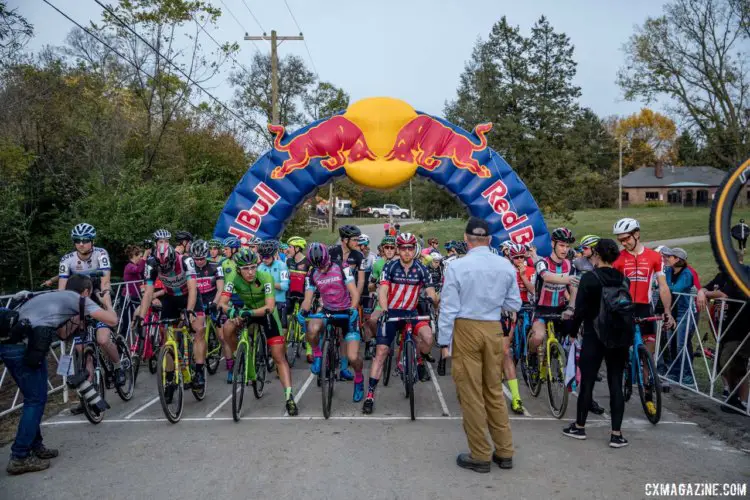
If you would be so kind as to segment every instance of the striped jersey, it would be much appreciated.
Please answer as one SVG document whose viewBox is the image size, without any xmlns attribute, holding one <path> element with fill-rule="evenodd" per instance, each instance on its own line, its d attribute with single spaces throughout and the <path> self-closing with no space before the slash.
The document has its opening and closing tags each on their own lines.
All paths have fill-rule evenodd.
<svg viewBox="0 0 750 500">
<path fill-rule="evenodd" d="M 572 267 L 571 261 L 565 259 L 561 262 L 556 262 L 550 257 L 544 257 L 538 261 L 536 265 L 538 298 L 537 305 L 547 307 L 561 307 L 565 305 L 567 300 L 565 293 L 568 285 L 548 283 L 544 278 L 548 273 L 564 276 L 570 275 Z"/>
<path fill-rule="evenodd" d="M 399 259 L 395 259 L 385 264 L 381 275 L 380 284 L 388 286 L 388 309 L 412 310 L 416 310 L 420 292 L 424 288 L 434 287 L 432 280 L 431 274 L 425 266 L 417 261 L 413 261 L 408 269 L 404 269 L 403 265 Z"/>
</svg>

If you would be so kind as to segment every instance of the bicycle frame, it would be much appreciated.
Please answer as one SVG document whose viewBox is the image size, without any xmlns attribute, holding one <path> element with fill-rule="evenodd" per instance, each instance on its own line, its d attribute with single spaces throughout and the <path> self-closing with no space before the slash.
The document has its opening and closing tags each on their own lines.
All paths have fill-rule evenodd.
<svg viewBox="0 0 750 500">
<path fill-rule="evenodd" d="M 522 354 L 526 353 L 527 346 L 525 333 L 530 329 L 531 324 L 530 317 L 532 309 L 523 308 L 518 312 L 521 316 L 521 320 L 516 322 L 514 332 L 514 358 L 520 361 Z"/>
</svg>

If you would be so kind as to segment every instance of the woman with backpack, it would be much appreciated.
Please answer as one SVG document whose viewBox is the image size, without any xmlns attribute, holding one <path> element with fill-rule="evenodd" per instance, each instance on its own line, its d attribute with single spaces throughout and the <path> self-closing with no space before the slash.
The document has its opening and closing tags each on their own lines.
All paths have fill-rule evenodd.
<svg viewBox="0 0 750 500">
<path fill-rule="evenodd" d="M 601 239 L 595 247 L 591 260 L 595 267 L 594 271 L 585 273 L 581 279 L 576 298 L 574 314 L 574 328 L 570 331 L 578 331 L 583 322 L 583 341 L 579 364 L 581 379 L 577 404 L 577 420 L 563 430 L 564 435 L 577 439 L 586 439 L 585 425 L 593 394 L 594 384 L 602 362 L 606 360 L 610 400 L 611 426 L 610 447 L 617 448 L 627 446 L 628 442 L 623 436 L 620 429 L 624 412 L 623 375 L 633 337 L 632 328 L 627 326 L 628 320 L 632 324 L 632 301 L 629 295 L 629 284 L 624 275 L 611 266 L 620 254 L 617 244 L 612 239 Z M 606 300 L 613 302 L 619 297 L 618 304 L 625 306 L 619 308 L 609 303 L 603 306 L 602 301 L 603 292 Z M 613 314 L 627 317 L 609 318 L 608 322 L 603 321 L 602 316 Z M 602 323 L 608 324 L 608 328 L 599 328 Z M 622 325 L 618 328 L 609 326 L 618 323 Z"/>
</svg>

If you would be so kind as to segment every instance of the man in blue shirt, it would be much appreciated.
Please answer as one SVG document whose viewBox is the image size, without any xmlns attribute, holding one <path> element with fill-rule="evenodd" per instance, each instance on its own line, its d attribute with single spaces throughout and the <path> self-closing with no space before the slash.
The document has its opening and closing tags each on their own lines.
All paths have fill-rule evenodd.
<svg viewBox="0 0 750 500">
<path fill-rule="evenodd" d="M 266 240 L 258 245 L 258 252 L 261 258 L 261 263 L 257 270 L 266 272 L 272 275 L 274 282 L 276 306 L 283 329 L 287 329 L 286 299 L 286 294 L 289 288 L 289 272 L 286 263 L 276 258 L 279 248 L 279 242 L 276 240 Z"/>
<path fill-rule="evenodd" d="M 486 221 L 472 216 L 467 225 L 464 237 L 469 249 L 465 257 L 454 261 L 445 271 L 445 279 L 441 295 L 439 321 L 439 343 L 443 348 L 444 357 L 449 354 L 449 346 L 452 342 L 452 373 L 463 415 L 463 425 L 471 452 L 457 455 L 457 465 L 478 472 L 489 473 L 491 464 L 490 459 L 504 469 L 512 469 L 513 443 L 502 384 L 503 368 L 503 336 L 501 322 L 502 311 L 518 312 L 522 304 L 514 266 L 506 259 L 492 253 L 489 248 L 490 230 Z M 486 435 L 488 428 L 494 448 L 487 442 Z"/>
</svg>

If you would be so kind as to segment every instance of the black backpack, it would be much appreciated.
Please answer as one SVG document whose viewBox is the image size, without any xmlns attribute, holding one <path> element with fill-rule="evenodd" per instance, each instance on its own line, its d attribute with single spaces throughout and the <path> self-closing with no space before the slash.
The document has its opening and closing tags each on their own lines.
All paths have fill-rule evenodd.
<svg viewBox="0 0 750 500">
<path fill-rule="evenodd" d="M 594 329 L 602 343 L 608 348 L 628 347 L 633 343 L 634 321 L 634 304 L 630 293 L 628 280 L 624 277 L 617 285 L 607 285 L 595 269 L 593 273 L 602 286 L 599 313 L 593 323 Z"/>
<path fill-rule="evenodd" d="M 17 326 L 19 321 L 19 315 L 18 311 L 4 307 L 0 307 L 0 343 L 4 343 L 10 341 Z"/>
</svg>

